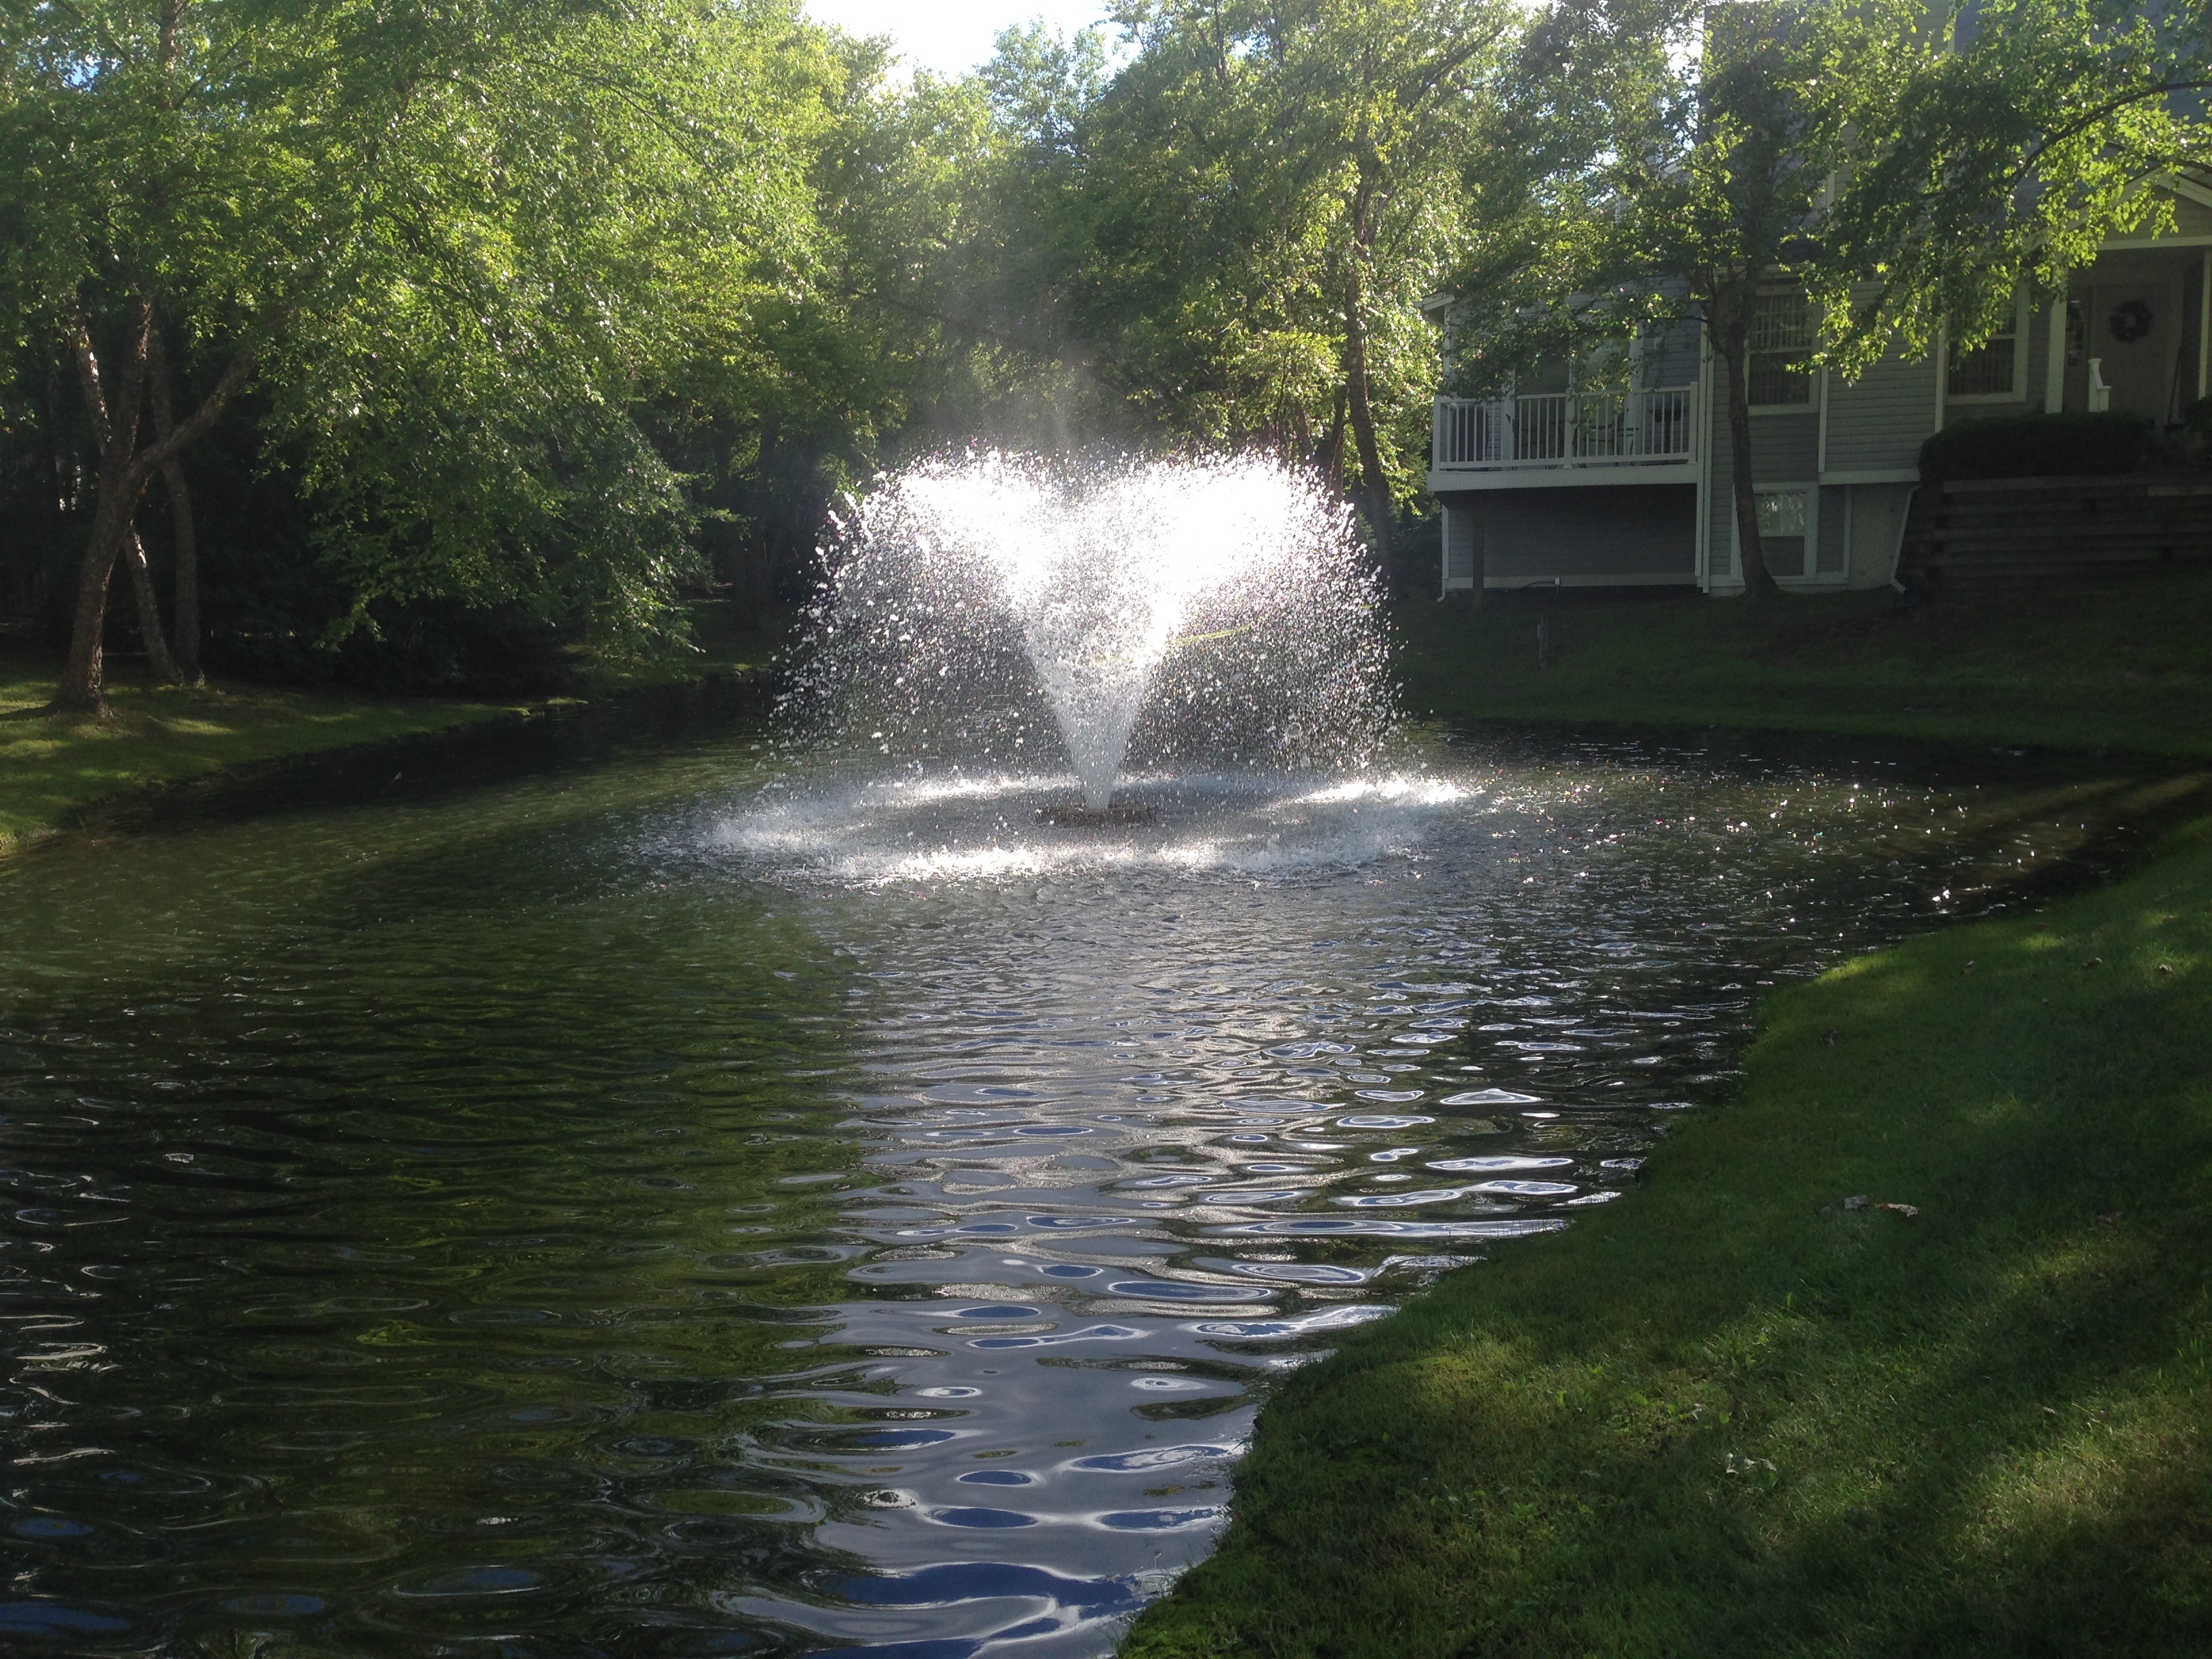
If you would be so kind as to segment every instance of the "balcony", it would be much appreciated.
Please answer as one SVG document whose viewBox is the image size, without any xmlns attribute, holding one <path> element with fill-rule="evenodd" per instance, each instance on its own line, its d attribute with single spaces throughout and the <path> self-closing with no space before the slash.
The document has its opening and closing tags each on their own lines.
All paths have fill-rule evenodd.
<svg viewBox="0 0 2212 1659">
<path fill-rule="evenodd" d="M 1574 477 L 1546 477 L 1546 483 L 1628 482 L 1650 475 L 1637 469 L 1686 470 L 1695 458 L 1697 386 L 1686 386 L 1626 392 L 1571 392 L 1524 395 L 1493 401 L 1437 399 L 1433 425 L 1431 489 L 1468 489 L 1539 482 L 1524 475 L 1574 473 Z"/>
</svg>

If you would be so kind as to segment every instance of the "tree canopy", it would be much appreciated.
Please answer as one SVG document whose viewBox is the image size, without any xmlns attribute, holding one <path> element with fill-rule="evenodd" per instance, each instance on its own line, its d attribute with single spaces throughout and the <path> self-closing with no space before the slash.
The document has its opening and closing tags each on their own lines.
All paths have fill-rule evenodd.
<svg viewBox="0 0 2212 1659">
<path fill-rule="evenodd" d="M 2203 8 L 2129 9 L 2112 1 L 1550 0 L 1126 0 L 1108 33 L 1011 29 L 983 70 L 955 80 L 902 71 L 884 46 L 813 25 L 791 0 L 18 0 L 0 8 L 0 500 L 14 530 L 0 556 L 0 600 L 71 647 L 62 701 L 97 704 L 104 646 L 136 637 L 161 673 L 219 667 L 415 684 L 482 681 L 495 660 L 556 676 L 565 651 L 680 647 L 684 590 L 714 584 L 752 617 L 800 596 L 830 504 L 905 457 L 950 444 L 1263 446 L 1322 473 L 1358 505 L 1394 582 L 1394 531 L 1418 511 L 1431 399 L 1448 376 L 1498 379 L 1563 343 L 1687 318 L 1738 371 L 1759 285 L 1787 278 L 1812 298 L 1818 360 L 1853 373 L 1888 347 L 1979 338 L 2022 284 L 2049 289 L 2111 234 L 2155 226 L 2168 210 L 2153 180 L 2212 166 Z M 110 617 L 115 569 L 128 573 L 134 617 Z"/>
</svg>

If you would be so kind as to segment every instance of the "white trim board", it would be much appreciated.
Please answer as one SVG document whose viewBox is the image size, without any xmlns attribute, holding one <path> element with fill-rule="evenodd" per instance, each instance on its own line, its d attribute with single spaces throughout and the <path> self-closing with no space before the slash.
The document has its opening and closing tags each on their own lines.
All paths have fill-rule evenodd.
<svg viewBox="0 0 2212 1659">
<path fill-rule="evenodd" d="M 2197 396 L 2201 398 L 2212 391 L 2212 250 L 2200 262 L 2201 281 L 2200 312 L 2198 334 Z"/>
<path fill-rule="evenodd" d="M 1517 591 L 1549 588 L 1644 586 L 1696 586 L 1699 577 L 1693 572 L 1626 573 L 1617 574 L 1519 578 L 1486 576 L 1483 586 L 1486 591 Z"/>
<path fill-rule="evenodd" d="M 1429 494 L 1438 495 L 1517 489 L 1574 487 L 1616 487 L 1640 484 L 1668 487 L 1692 487 L 1696 482 L 1696 459 L 1688 457 L 1662 462 L 1642 463 L 1629 465 L 1518 470 L 1430 471 L 1426 485 Z"/>
<path fill-rule="evenodd" d="M 1712 583 L 1710 513 L 1712 491 L 1712 463 L 1714 429 L 1714 377 L 1711 372 L 1712 351 L 1710 331 L 1700 328 L 1698 386 L 1695 419 L 1697 459 L 1694 496 L 1696 520 L 1694 571 L 1700 591 L 1711 592 Z"/>
</svg>

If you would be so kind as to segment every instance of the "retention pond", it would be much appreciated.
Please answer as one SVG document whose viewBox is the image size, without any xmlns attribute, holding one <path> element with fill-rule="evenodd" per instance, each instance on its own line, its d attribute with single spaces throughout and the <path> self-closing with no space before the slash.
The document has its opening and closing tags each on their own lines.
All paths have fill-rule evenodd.
<svg viewBox="0 0 2212 1659">
<path fill-rule="evenodd" d="M 317 1654 L 1089 1656 L 1210 1543 L 1266 1384 L 1449 1267 L 1626 1202 L 1655 1138 L 1717 1100 L 1760 988 L 1949 916 L 2020 903 L 2120 858 L 2185 785 L 2091 766 L 1707 744 L 1438 736 L 1357 774 L 1189 775 L 1124 785 L 1158 821 L 1083 830 L 1037 822 L 1068 782 L 776 760 L 753 712 L 706 708 L 683 719 L 510 734 L 210 810 L 161 833 L 75 839 L 0 866 L 0 1279 L 6 1325 L 0 1644 L 15 1651 Z"/>
</svg>

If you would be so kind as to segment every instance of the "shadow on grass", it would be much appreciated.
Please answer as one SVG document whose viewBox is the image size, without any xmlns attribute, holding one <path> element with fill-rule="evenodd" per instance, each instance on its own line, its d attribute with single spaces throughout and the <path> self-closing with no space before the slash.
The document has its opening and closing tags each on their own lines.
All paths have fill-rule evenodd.
<svg viewBox="0 0 2212 1659">
<path fill-rule="evenodd" d="M 2201 1436 L 2212 1408 L 2212 853 L 2202 835 L 2119 885 L 2050 913 L 1930 936 L 1774 999 L 1738 1101 L 1688 1126 L 1652 1161 L 1650 1187 L 1559 1237 L 1504 1248 L 1292 1382 L 1264 1414 L 1223 1551 L 1139 1624 L 1124 1652 L 1144 1656 L 2199 1654 L 2212 1650 L 2212 1473 Z"/>
</svg>

